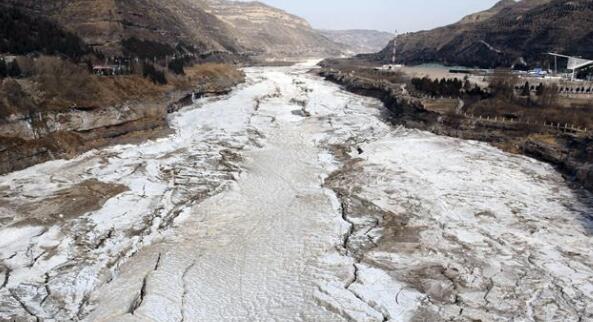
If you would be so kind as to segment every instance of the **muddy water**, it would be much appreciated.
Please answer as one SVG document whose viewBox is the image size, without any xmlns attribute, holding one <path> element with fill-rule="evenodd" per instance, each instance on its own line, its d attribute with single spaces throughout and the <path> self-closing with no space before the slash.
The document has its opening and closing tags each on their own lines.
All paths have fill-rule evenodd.
<svg viewBox="0 0 593 322">
<path fill-rule="evenodd" d="M 176 133 L 170 137 L 134 146 L 121 146 L 90 152 L 72 161 L 54 161 L 0 178 L 0 318 L 112 321 L 120 320 L 193 321 L 262 320 L 327 321 L 354 320 L 362 321 L 517 320 L 573 321 L 593 319 L 593 230 L 589 195 L 571 190 L 551 167 L 527 158 L 508 155 L 485 144 L 457 140 L 389 126 L 382 120 L 379 102 L 350 94 L 307 73 L 307 64 L 287 68 L 256 68 L 247 70 L 248 82 L 224 98 L 203 100 L 173 115 L 170 121 Z M 77 187 L 91 189 L 82 214 L 75 212 L 67 198 L 80 198 Z"/>
</svg>

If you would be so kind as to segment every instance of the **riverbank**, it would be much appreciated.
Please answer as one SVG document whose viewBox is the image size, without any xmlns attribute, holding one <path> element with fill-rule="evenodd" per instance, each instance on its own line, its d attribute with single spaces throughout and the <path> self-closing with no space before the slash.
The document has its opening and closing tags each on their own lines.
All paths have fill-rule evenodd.
<svg viewBox="0 0 593 322">
<path fill-rule="evenodd" d="M 342 85 L 347 91 L 381 100 L 390 112 L 387 116 L 394 124 L 400 124 L 407 127 L 429 131 L 436 134 L 471 140 L 487 142 L 508 152 L 525 155 L 552 164 L 568 178 L 577 182 L 593 192 L 593 139 L 589 133 L 580 133 L 572 129 L 549 124 L 528 124 L 502 118 L 485 118 L 464 113 L 452 113 L 446 109 L 440 111 L 434 108 L 428 109 L 420 99 L 409 94 L 401 79 L 390 80 L 378 73 L 365 73 L 346 71 L 336 66 L 326 65 L 317 73 L 327 80 Z"/>
<path fill-rule="evenodd" d="M 167 114 L 174 112 L 184 106 L 191 105 L 194 99 L 206 96 L 226 94 L 235 86 L 244 81 L 244 74 L 231 65 L 217 64 L 201 64 L 186 68 L 185 75 L 169 76 L 169 84 L 158 86 L 139 76 L 132 75 L 128 76 L 100 77 L 90 76 L 79 84 L 68 82 L 63 84 L 64 88 L 56 88 L 51 100 L 41 98 L 36 101 L 34 94 L 26 93 L 26 89 L 40 86 L 38 81 L 6 79 L 2 81 L 2 88 L 6 90 L 8 97 L 14 97 L 20 92 L 24 93 L 13 102 L 8 102 L 12 111 L 0 119 L 0 175 L 54 159 L 70 158 L 92 149 L 112 145 L 128 143 L 138 143 L 144 140 L 157 138 L 170 133 L 167 121 Z M 76 91 L 75 96 L 63 92 L 67 91 Z M 97 96 L 96 100 L 88 99 L 87 96 Z M 50 86 L 45 85 L 41 87 L 45 90 Z M 74 78 L 68 75 L 68 81 Z"/>
</svg>

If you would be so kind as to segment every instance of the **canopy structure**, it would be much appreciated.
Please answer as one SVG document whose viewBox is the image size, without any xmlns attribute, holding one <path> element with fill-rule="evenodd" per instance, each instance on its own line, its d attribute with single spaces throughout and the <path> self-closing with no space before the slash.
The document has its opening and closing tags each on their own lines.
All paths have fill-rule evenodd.
<svg viewBox="0 0 593 322">
<path fill-rule="evenodd" d="M 572 71 L 572 79 L 574 80 L 577 72 L 582 69 L 587 68 L 593 66 L 593 60 L 585 59 L 578 57 L 576 57 L 564 55 L 553 53 L 549 53 L 547 54 L 555 57 L 555 59 L 559 57 L 568 59 L 567 69 L 571 71 Z M 555 72 L 557 72 L 557 63 L 555 63 Z"/>
</svg>

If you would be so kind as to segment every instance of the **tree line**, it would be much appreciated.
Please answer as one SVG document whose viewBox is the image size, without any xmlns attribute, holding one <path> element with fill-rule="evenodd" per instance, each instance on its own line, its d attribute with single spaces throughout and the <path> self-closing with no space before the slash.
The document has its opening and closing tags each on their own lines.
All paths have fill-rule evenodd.
<svg viewBox="0 0 593 322">
<path fill-rule="evenodd" d="M 89 49 L 79 37 L 72 33 L 63 30 L 52 22 L 44 18 L 31 16 L 13 7 L 0 9 L 0 52 L 6 52 L 20 55 L 24 55 L 32 53 L 40 53 L 50 55 L 64 55 L 72 59 L 77 59 L 90 52 Z"/>
<path fill-rule="evenodd" d="M 464 94 L 472 96 L 481 96 L 483 97 L 489 94 L 483 90 L 477 85 L 472 85 L 470 81 L 466 79 L 463 81 L 456 78 L 446 79 L 444 78 L 440 79 L 432 79 L 428 77 L 421 78 L 414 78 L 410 81 L 416 90 L 435 97 L 462 97 Z"/>
</svg>

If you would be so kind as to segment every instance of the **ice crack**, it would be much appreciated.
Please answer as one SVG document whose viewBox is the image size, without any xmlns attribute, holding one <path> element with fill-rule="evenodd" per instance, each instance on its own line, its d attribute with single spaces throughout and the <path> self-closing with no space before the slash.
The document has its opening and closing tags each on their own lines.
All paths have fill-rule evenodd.
<svg viewBox="0 0 593 322">
<path fill-rule="evenodd" d="M 0 284 L 0 289 L 4 288 L 7 285 L 10 278 L 11 270 L 8 266 L 3 265 L 4 270 L 4 280 L 2 284 L 1 286 Z"/>
<path fill-rule="evenodd" d="M 19 304 L 25 312 L 34 318 L 37 322 L 41 321 L 41 318 L 33 312 L 33 310 L 27 306 L 23 300 L 18 296 L 14 290 L 10 289 L 9 291 L 11 295 Z"/>
<path fill-rule="evenodd" d="M 159 253 L 154 267 L 154 271 L 157 271 L 159 267 L 162 255 L 162 253 Z"/>
<path fill-rule="evenodd" d="M 51 291 L 49 287 L 50 278 L 49 273 L 45 273 L 44 287 L 46 292 L 46 294 L 42 300 L 41 301 L 40 303 L 42 306 L 51 295 Z"/>
<path fill-rule="evenodd" d="M 146 292 L 147 282 L 149 275 L 148 273 L 143 279 L 141 288 L 139 293 L 137 297 L 133 303 L 129 311 L 130 314 L 134 315 L 136 310 L 141 306 L 145 296 L 146 296 Z"/>
<path fill-rule="evenodd" d="M 363 247 L 361 248 L 351 244 L 351 238 L 356 233 L 358 228 L 355 222 L 349 218 L 349 204 L 350 198 L 345 196 L 342 192 L 336 191 L 336 195 L 341 201 L 341 218 L 350 225 L 347 231 L 343 236 L 342 247 L 345 256 L 351 257 L 354 261 L 352 278 L 344 284 L 344 288 L 354 295 L 358 300 L 366 304 L 382 316 L 382 321 L 389 321 L 390 317 L 379 309 L 376 308 L 374 303 L 370 303 L 361 296 L 355 291 L 351 289 L 351 286 L 359 281 L 359 266 L 364 259 L 364 255 L 363 251 L 368 251 L 377 247 L 376 243 L 371 236 L 368 235 L 371 231 L 380 226 L 380 221 L 377 219 L 373 221 L 373 225 L 364 232 L 366 239 L 370 241 L 370 247 Z"/>
<path fill-rule="evenodd" d="M 186 277 L 189 271 L 193 268 L 195 264 L 195 260 L 189 265 L 188 265 L 184 271 L 181 279 L 183 284 L 183 293 L 181 299 L 181 304 L 180 308 L 181 320 L 179 321 L 184 322 L 185 320 L 185 312 L 186 298 L 188 291 L 186 279 Z"/>
</svg>

